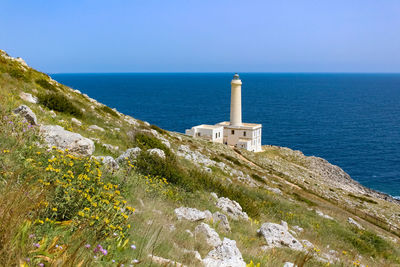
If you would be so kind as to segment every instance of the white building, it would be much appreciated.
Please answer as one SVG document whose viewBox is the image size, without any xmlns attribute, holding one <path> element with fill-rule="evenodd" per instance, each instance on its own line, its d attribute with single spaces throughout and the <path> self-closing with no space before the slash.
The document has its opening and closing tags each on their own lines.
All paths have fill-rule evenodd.
<svg viewBox="0 0 400 267">
<path fill-rule="evenodd" d="M 258 152 L 262 150 L 261 145 L 261 130 L 262 126 L 261 124 L 247 123 L 242 123 L 241 98 L 241 87 L 242 83 L 238 74 L 235 74 L 231 82 L 231 100 L 230 121 L 221 122 L 215 125 L 199 125 L 185 131 L 186 134 L 195 137 L 202 138 L 214 142 L 222 143 L 239 148 L 243 148 L 251 151 Z"/>
<path fill-rule="evenodd" d="M 185 132 L 186 135 L 190 135 L 191 136 L 205 139 L 209 141 L 220 143 L 223 143 L 223 133 L 224 127 L 219 125 L 210 125 L 202 124 L 204 125 L 200 125 L 192 127 L 191 129 L 187 129 Z"/>
</svg>

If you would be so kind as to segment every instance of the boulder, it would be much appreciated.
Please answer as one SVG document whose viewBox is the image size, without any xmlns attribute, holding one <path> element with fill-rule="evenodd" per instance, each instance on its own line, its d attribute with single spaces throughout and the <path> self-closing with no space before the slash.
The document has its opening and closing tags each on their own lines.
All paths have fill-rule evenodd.
<svg viewBox="0 0 400 267">
<path fill-rule="evenodd" d="M 37 104 L 38 102 L 38 98 L 34 96 L 33 96 L 29 93 L 21 92 L 19 95 L 22 100 L 32 103 Z"/>
<path fill-rule="evenodd" d="M 25 105 L 22 105 L 17 108 L 13 110 L 14 113 L 19 115 L 23 117 L 32 125 L 37 125 L 37 120 L 36 116 L 29 107 Z"/>
<path fill-rule="evenodd" d="M 227 232 L 230 232 L 231 229 L 229 223 L 228 219 L 226 215 L 219 212 L 215 212 L 213 215 L 213 221 L 214 223 L 218 223 L 218 227 Z"/>
<path fill-rule="evenodd" d="M 272 223 L 264 223 L 261 227 L 257 232 L 259 235 L 263 236 L 267 244 L 263 247 L 266 249 L 277 247 L 288 247 L 295 250 L 299 250 L 299 251 L 303 250 L 303 245 L 289 233 L 287 225 L 283 225 Z"/>
<path fill-rule="evenodd" d="M 289 262 L 285 262 L 283 266 L 284 267 L 296 267 L 294 264 L 294 263 Z"/>
<path fill-rule="evenodd" d="M 246 265 L 239 250 L 236 245 L 236 241 L 226 238 L 225 237 L 221 244 L 211 251 L 208 254 L 203 260 L 202 262 L 205 267 L 245 267 Z"/>
<path fill-rule="evenodd" d="M 247 213 L 242 211 L 242 207 L 235 201 L 231 200 L 227 198 L 222 197 L 217 200 L 216 206 L 228 214 L 231 218 L 235 220 L 242 219 L 247 220 L 249 219 Z"/>
<path fill-rule="evenodd" d="M 109 167 L 114 170 L 115 170 L 119 169 L 119 165 L 115 160 L 113 157 L 109 156 L 97 156 L 96 159 Z"/>
<path fill-rule="evenodd" d="M 91 131 L 99 131 L 103 132 L 105 131 L 104 128 L 100 127 L 96 125 L 92 125 L 87 128 Z"/>
<path fill-rule="evenodd" d="M 82 125 L 82 122 L 76 119 L 77 118 L 72 118 L 71 121 L 71 123 L 75 125 L 80 126 Z"/>
<path fill-rule="evenodd" d="M 163 159 L 165 159 L 166 158 L 165 153 L 163 150 L 156 148 L 152 148 L 154 149 L 150 149 L 146 151 L 152 155 L 155 155 Z"/>
<path fill-rule="evenodd" d="M 51 117 L 54 118 L 57 116 L 55 112 L 52 110 L 49 112 Z"/>
<path fill-rule="evenodd" d="M 198 221 L 206 219 L 206 217 L 207 217 L 205 212 L 198 210 L 194 208 L 182 207 L 175 209 L 174 211 L 179 221 L 180 220 L 185 219 L 191 221 Z"/>
<path fill-rule="evenodd" d="M 94 142 L 91 140 L 82 136 L 82 135 L 65 130 L 63 127 L 56 125 L 44 125 L 39 128 L 45 140 L 49 146 L 55 146 L 63 150 L 68 149 L 72 153 L 77 154 L 81 156 L 89 156 L 93 153 L 95 149 Z"/>
<path fill-rule="evenodd" d="M 349 217 L 347 221 L 349 221 L 347 222 L 353 225 L 359 229 L 363 230 L 365 228 L 360 225 L 360 224 L 350 217 Z"/>
<path fill-rule="evenodd" d="M 141 149 L 138 147 L 134 147 L 136 148 L 130 148 L 128 149 L 115 160 L 120 163 L 121 162 L 125 160 L 127 158 L 136 157 L 141 153 Z"/>
<path fill-rule="evenodd" d="M 222 242 L 217 232 L 207 224 L 202 222 L 202 223 L 195 228 L 195 233 L 196 237 L 199 236 L 200 236 L 204 237 L 208 245 L 215 247 L 221 244 Z"/>
</svg>

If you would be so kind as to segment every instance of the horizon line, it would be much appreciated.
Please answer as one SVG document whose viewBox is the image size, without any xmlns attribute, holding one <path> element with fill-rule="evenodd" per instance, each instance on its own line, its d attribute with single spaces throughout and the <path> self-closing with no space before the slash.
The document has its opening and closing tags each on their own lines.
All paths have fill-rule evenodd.
<svg viewBox="0 0 400 267">
<path fill-rule="evenodd" d="M 241 74 L 239 73 L 250 74 L 400 74 L 400 72 L 334 72 L 336 71 L 330 72 L 264 72 L 260 71 L 250 72 L 234 72 L 224 71 L 206 72 L 202 71 L 196 72 L 174 71 L 170 72 L 166 72 L 160 71 L 161 72 L 154 71 L 156 72 L 51 72 L 45 73 L 49 75 L 60 74 L 227 74 L 236 73 Z"/>
</svg>

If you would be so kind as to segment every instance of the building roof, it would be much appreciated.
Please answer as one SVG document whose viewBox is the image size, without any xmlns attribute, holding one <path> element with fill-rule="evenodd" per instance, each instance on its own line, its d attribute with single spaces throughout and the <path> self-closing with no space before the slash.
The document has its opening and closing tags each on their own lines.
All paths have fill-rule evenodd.
<svg viewBox="0 0 400 267">
<path fill-rule="evenodd" d="M 223 126 L 227 128 L 240 129 L 240 128 L 249 129 L 249 128 L 253 129 L 262 127 L 262 124 L 250 123 L 242 123 L 242 125 L 238 126 L 231 126 L 229 121 L 225 121 L 217 124 L 218 125 Z"/>
<path fill-rule="evenodd" d="M 222 125 L 211 125 L 203 124 L 201 125 L 195 126 L 192 128 L 196 128 L 211 129 L 217 129 L 222 127 Z"/>
</svg>

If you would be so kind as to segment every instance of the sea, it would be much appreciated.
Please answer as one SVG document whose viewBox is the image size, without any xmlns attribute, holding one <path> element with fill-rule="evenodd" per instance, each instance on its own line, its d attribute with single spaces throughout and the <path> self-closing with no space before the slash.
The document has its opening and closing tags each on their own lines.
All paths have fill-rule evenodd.
<svg viewBox="0 0 400 267">
<path fill-rule="evenodd" d="M 320 73 L 239 73 L 242 80 L 242 109 L 244 122 L 263 124 L 262 145 L 278 145 L 301 151 L 306 155 L 322 157 L 345 170 L 351 177 L 367 187 L 395 196 L 400 197 L 400 74 L 356 74 Z M 187 129 L 200 124 L 212 124 L 229 120 L 230 104 L 230 82 L 234 73 L 117 73 L 105 74 L 51 74 L 52 78 L 82 92 L 119 111 L 171 131 L 183 132 Z"/>
</svg>

